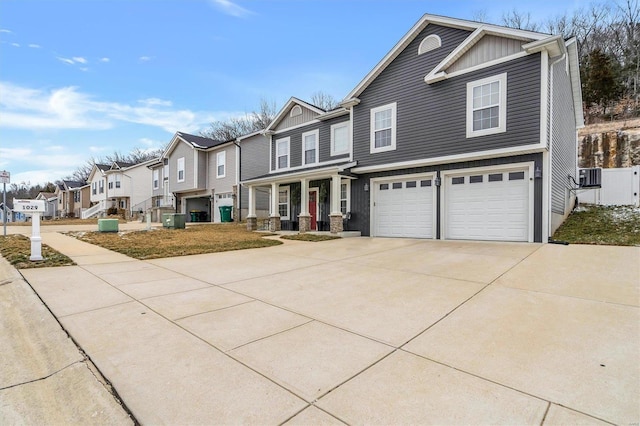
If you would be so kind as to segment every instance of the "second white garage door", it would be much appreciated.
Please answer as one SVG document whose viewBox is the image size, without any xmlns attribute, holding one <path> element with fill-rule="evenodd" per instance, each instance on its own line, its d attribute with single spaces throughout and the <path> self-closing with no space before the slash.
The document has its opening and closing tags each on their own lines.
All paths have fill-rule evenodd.
<svg viewBox="0 0 640 426">
<path fill-rule="evenodd" d="M 529 173 L 527 168 L 523 170 L 491 171 L 445 176 L 445 238 L 451 239 L 493 240 L 506 241 L 529 241 Z"/>
<path fill-rule="evenodd" d="M 374 187 L 376 192 L 375 199 L 375 226 L 374 235 L 384 237 L 433 238 L 434 204 L 434 189 L 432 177 L 420 177 L 416 178 L 391 180 L 380 182 L 376 182 Z"/>
</svg>

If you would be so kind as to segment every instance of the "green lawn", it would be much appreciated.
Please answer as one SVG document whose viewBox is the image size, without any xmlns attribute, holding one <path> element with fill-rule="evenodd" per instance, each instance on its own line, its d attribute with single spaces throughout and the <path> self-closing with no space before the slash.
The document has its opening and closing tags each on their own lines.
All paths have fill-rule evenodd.
<svg viewBox="0 0 640 426">
<path fill-rule="evenodd" d="M 625 206 L 601 206 L 586 205 L 577 207 L 570 215 L 553 236 L 553 239 L 572 243 L 629 246 L 640 246 L 640 208 Z"/>
</svg>

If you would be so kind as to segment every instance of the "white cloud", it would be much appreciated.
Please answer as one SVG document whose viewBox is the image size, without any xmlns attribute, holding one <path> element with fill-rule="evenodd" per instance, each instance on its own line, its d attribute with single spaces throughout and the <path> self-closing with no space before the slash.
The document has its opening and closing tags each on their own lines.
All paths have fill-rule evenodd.
<svg viewBox="0 0 640 426">
<path fill-rule="evenodd" d="M 41 48 L 41 46 L 37 44 L 31 43 L 33 44 L 29 44 L 28 47 L 32 48 L 36 48 L 37 49 Z"/>
<path fill-rule="evenodd" d="M 81 71 L 86 72 L 90 69 L 87 67 L 82 67 L 78 69 Z"/>
<path fill-rule="evenodd" d="M 72 57 L 73 61 L 77 63 L 86 64 L 87 62 L 87 60 L 83 57 Z"/>
<path fill-rule="evenodd" d="M 148 56 L 141 56 L 140 58 L 139 56 L 139 61 L 142 62 L 147 62 L 151 60 L 152 58 Z"/>
<path fill-rule="evenodd" d="M 58 57 L 56 58 L 62 62 L 72 65 L 75 63 L 72 59 L 70 59 L 62 57 Z"/>
<path fill-rule="evenodd" d="M 63 151 L 65 148 L 63 146 L 59 145 L 52 145 L 44 148 L 47 151 L 56 152 Z"/>
<path fill-rule="evenodd" d="M 106 147 L 100 146 L 89 146 L 89 151 L 95 153 L 101 152 L 106 150 Z"/>
<path fill-rule="evenodd" d="M 20 47 L 20 44 L 18 43 L 12 43 L 10 44 L 14 47 Z"/>
<path fill-rule="evenodd" d="M 120 122 L 135 123 L 160 128 L 170 133 L 180 130 L 191 132 L 197 131 L 217 119 L 237 115 L 235 112 L 201 112 L 174 108 L 170 101 L 154 98 L 145 99 L 129 104 L 94 100 L 90 95 L 80 92 L 77 87 L 64 87 L 46 91 L 18 86 L 10 83 L 0 82 L 0 93 L 4 93 L 0 100 L 0 128 L 14 128 L 35 130 L 44 129 L 85 129 L 100 130 L 112 128 Z"/>
<path fill-rule="evenodd" d="M 100 63 L 101 62 L 105 63 L 110 62 L 110 58 L 106 57 L 104 57 L 100 59 Z"/>
<path fill-rule="evenodd" d="M 222 12 L 231 16 L 238 17 L 244 17 L 248 15 L 253 14 L 253 12 L 247 9 L 240 6 L 239 5 L 228 0 L 211 0 L 212 5 Z"/>
<path fill-rule="evenodd" d="M 0 33 L 12 33 L 12 31 L 7 29 L 0 29 Z"/>
</svg>

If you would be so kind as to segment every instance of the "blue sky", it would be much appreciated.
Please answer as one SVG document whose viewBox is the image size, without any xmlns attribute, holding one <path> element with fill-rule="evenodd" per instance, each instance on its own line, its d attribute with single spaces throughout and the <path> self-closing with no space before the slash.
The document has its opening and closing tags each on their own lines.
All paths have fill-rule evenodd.
<svg viewBox="0 0 640 426">
<path fill-rule="evenodd" d="M 514 1 L 487 0 L 429 1 L 407 0 L 109 0 L 0 0 L 0 169 L 10 171 L 12 183 L 27 182 L 33 184 L 62 179 L 88 160 L 117 152 L 125 154 L 135 148 L 146 149 L 163 148 L 177 130 L 197 134 L 211 122 L 257 109 L 262 98 L 282 106 L 291 95 L 308 100 L 315 91 L 323 91 L 341 100 L 395 44 L 425 12 L 471 20 L 482 10 L 487 20 L 499 24 L 502 14 L 514 8 Z M 519 12 L 530 12 L 539 22 L 573 10 L 580 2 L 522 0 L 516 3 Z"/>
</svg>

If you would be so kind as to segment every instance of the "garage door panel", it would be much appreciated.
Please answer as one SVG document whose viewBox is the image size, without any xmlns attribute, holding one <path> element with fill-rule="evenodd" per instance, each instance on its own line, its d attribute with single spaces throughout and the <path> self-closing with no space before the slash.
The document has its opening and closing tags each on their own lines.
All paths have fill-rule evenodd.
<svg viewBox="0 0 640 426">
<path fill-rule="evenodd" d="M 480 173 L 470 173 L 463 176 L 447 177 L 445 181 L 446 223 L 445 237 L 452 239 L 465 239 L 527 241 L 529 233 L 529 190 L 528 173 L 525 169 L 514 171 L 495 171 Z"/>
<path fill-rule="evenodd" d="M 431 238 L 433 223 L 433 193 L 432 186 L 428 186 L 427 180 L 430 184 L 431 179 L 402 179 L 376 184 L 375 229 L 375 236 L 398 237 Z"/>
</svg>

